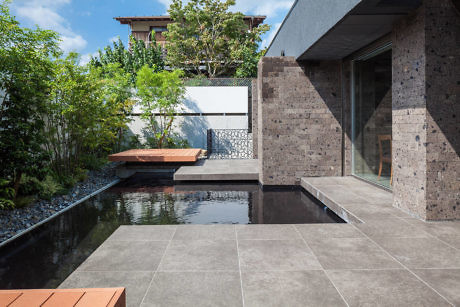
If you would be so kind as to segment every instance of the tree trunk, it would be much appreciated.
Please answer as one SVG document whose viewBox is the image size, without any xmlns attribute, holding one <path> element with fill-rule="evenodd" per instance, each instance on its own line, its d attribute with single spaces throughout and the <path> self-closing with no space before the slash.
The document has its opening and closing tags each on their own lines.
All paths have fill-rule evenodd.
<svg viewBox="0 0 460 307">
<path fill-rule="evenodd" d="M 13 188 L 14 188 L 15 193 L 15 197 L 13 198 L 17 199 L 18 193 L 23 172 L 22 171 L 18 171 L 15 175 Z"/>
</svg>

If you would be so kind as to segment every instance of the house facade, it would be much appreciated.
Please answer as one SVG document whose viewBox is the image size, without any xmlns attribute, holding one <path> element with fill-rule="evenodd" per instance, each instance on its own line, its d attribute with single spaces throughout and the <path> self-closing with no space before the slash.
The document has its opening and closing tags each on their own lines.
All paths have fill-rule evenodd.
<svg viewBox="0 0 460 307">
<path fill-rule="evenodd" d="M 155 38 L 156 42 L 164 48 L 166 44 L 166 39 L 163 33 L 167 31 L 167 25 L 174 21 L 169 16 L 133 16 L 129 17 L 115 17 L 114 19 L 120 22 L 120 24 L 126 24 L 130 26 L 131 35 L 137 39 L 144 40 L 142 41 L 148 42 L 152 41 L 151 35 L 153 30 L 155 33 Z M 248 25 L 250 30 L 262 24 L 266 17 L 267 16 L 245 16 L 244 19 L 245 23 Z"/>
<path fill-rule="evenodd" d="M 259 65 L 258 80 L 254 87 L 257 95 L 253 102 L 253 130 L 256 134 L 254 140 L 260 167 L 260 183 L 265 186 L 282 186 L 299 185 L 301 177 L 353 176 L 393 192 L 393 206 L 424 220 L 441 220 L 460 219 L 460 17 L 458 0 L 332 0 L 328 1 L 296 0 Z"/>
</svg>

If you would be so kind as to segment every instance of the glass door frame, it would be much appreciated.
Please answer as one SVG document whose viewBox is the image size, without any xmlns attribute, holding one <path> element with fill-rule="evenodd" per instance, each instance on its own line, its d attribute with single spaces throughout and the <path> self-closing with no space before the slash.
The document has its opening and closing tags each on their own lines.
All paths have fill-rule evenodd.
<svg viewBox="0 0 460 307">
<path fill-rule="evenodd" d="M 356 57 L 351 60 L 351 115 L 351 162 L 351 175 L 369 183 L 377 186 L 389 191 L 392 191 L 392 189 L 380 184 L 376 182 L 371 181 L 355 173 L 355 130 L 356 132 L 355 123 L 355 109 L 356 105 L 355 98 L 356 100 L 355 85 L 355 65 L 357 61 L 361 61 L 369 59 L 387 51 L 392 49 L 392 41 L 381 46 L 376 48 L 371 51 L 364 54 Z"/>
</svg>

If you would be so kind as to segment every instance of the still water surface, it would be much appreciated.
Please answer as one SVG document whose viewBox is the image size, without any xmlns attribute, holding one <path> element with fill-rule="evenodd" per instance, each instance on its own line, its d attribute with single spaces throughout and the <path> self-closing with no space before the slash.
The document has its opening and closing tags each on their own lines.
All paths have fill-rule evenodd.
<svg viewBox="0 0 460 307">
<path fill-rule="evenodd" d="M 23 288 L 55 288 L 121 225 L 203 224 L 243 224 L 326 223 L 339 223 L 343 221 L 328 209 L 318 203 L 310 196 L 299 190 L 284 190 L 262 191 L 257 183 L 193 185 L 174 185 L 170 180 L 144 175 L 137 175 L 80 204 L 47 223 L 0 249 L 0 289 Z"/>
</svg>

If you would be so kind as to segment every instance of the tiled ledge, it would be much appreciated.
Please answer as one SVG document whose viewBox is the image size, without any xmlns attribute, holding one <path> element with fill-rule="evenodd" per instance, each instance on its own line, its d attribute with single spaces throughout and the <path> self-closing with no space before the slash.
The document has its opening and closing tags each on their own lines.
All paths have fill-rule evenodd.
<svg viewBox="0 0 460 307">
<path fill-rule="evenodd" d="M 306 177 L 301 179 L 301 186 L 348 223 L 362 223 L 369 219 L 382 218 L 393 218 L 400 217 L 409 218 L 410 216 L 398 209 L 392 206 L 392 193 L 379 188 L 352 177 Z"/>
</svg>

